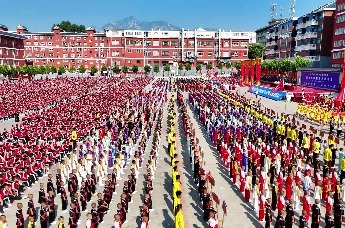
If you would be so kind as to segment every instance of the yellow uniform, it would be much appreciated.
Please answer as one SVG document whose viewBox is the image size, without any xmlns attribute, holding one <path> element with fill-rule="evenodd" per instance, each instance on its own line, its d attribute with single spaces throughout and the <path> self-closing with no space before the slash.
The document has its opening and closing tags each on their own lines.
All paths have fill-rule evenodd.
<svg viewBox="0 0 345 228">
<path fill-rule="evenodd" d="M 341 170 L 344 171 L 345 171 L 345 156 L 341 161 Z"/>
<path fill-rule="evenodd" d="M 181 186 L 180 182 L 176 181 L 174 182 L 173 191 L 173 197 L 174 199 L 178 197 L 176 197 L 176 192 L 179 191 L 181 191 Z"/>
<path fill-rule="evenodd" d="M 184 228 L 184 220 L 183 216 L 182 211 L 180 211 L 176 214 L 175 219 L 175 228 Z"/>
<path fill-rule="evenodd" d="M 315 153 L 319 153 L 320 147 L 320 143 L 316 141 L 314 141 L 313 144 L 313 152 Z"/>
<path fill-rule="evenodd" d="M 324 151 L 324 160 L 326 161 L 330 161 L 332 158 L 332 152 L 330 148 L 326 148 Z"/>
<path fill-rule="evenodd" d="M 177 205 L 181 204 L 181 199 L 176 197 L 174 200 L 173 208 L 173 212 L 175 213 L 175 209 L 177 206 Z"/>
<path fill-rule="evenodd" d="M 306 136 L 303 138 L 302 145 L 304 149 L 308 149 L 310 145 L 309 140 L 310 140 L 308 136 L 307 138 Z"/>
<path fill-rule="evenodd" d="M 77 135 L 77 131 L 75 130 L 73 130 L 71 135 L 71 139 L 75 141 L 77 140 L 78 136 Z"/>
<path fill-rule="evenodd" d="M 296 141 L 297 137 L 297 134 L 295 129 L 292 129 L 290 133 L 291 137 L 292 142 L 293 141 Z"/>
</svg>

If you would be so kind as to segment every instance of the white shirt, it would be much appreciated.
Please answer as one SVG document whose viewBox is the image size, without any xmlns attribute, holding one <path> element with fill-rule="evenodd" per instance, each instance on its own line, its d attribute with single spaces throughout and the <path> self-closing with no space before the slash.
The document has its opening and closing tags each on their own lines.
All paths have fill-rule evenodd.
<svg viewBox="0 0 345 228">
<path fill-rule="evenodd" d="M 120 222 L 119 221 L 115 221 L 114 224 L 114 228 L 121 228 Z"/>
<path fill-rule="evenodd" d="M 86 222 L 86 228 L 91 228 L 92 223 L 91 220 L 88 219 Z"/>
<path fill-rule="evenodd" d="M 210 218 L 208 221 L 208 225 L 211 227 L 216 227 L 214 226 L 218 225 L 218 220 L 217 222 L 214 218 Z"/>
</svg>

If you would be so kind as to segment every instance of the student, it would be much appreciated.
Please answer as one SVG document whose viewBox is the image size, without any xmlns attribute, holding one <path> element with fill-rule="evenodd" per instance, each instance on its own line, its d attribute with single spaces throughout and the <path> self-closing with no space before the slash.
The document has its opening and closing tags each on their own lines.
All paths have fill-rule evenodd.
<svg viewBox="0 0 345 228">
<path fill-rule="evenodd" d="M 58 219 L 58 223 L 59 221 L 57 228 L 66 228 L 64 222 L 64 217 L 62 216 L 61 215 Z"/>
<path fill-rule="evenodd" d="M 175 212 L 175 228 L 184 228 L 184 220 L 182 212 L 182 204 L 178 204 L 180 205 L 177 205 Z"/>
<path fill-rule="evenodd" d="M 35 226 L 35 217 L 31 216 L 29 216 L 28 224 L 28 228 L 35 228 L 36 224 Z"/>
<path fill-rule="evenodd" d="M 17 228 L 24 228 L 24 218 L 22 210 L 23 206 L 22 203 L 18 203 L 17 206 L 16 217 L 17 219 L 16 224 Z"/>
<path fill-rule="evenodd" d="M 89 213 L 87 214 L 86 227 L 87 228 L 94 228 L 95 227 L 93 223 L 92 222 L 92 215 L 93 214 Z"/>
</svg>

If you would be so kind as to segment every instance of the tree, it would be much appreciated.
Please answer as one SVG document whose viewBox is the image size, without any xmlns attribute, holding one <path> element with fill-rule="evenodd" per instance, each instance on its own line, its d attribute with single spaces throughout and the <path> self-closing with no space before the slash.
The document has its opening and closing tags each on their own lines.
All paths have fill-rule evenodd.
<svg viewBox="0 0 345 228">
<path fill-rule="evenodd" d="M 127 67 L 126 65 L 122 67 L 122 72 L 124 73 L 128 73 L 129 69 L 129 67 Z"/>
<path fill-rule="evenodd" d="M 40 65 L 42 66 L 39 66 L 39 74 L 46 74 L 46 67 L 44 65 Z"/>
<path fill-rule="evenodd" d="M 98 68 L 95 66 L 91 66 L 90 71 L 90 75 L 93 76 L 98 72 Z"/>
<path fill-rule="evenodd" d="M 131 71 L 132 69 L 132 73 L 133 71 L 136 75 L 137 73 L 139 70 L 139 69 L 138 65 L 134 64 L 132 67 Z"/>
<path fill-rule="evenodd" d="M 230 72 L 229 71 L 232 66 L 231 62 L 226 62 L 225 66 L 228 71 L 229 74 Z"/>
<path fill-rule="evenodd" d="M 112 69 L 112 70 L 114 73 L 118 73 L 122 71 L 121 70 L 119 66 L 118 65 L 114 65 Z"/>
<path fill-rule="evenodd" d="M 69 70 L 70 73 L 75 73 L 76 69 L 74 65 L 72 65 Z"/>
<path fill-rule="evenodd" d="M 267 48 L 263 45 L 259 43 L 254 43 L 249 46 L 248 53 L 248 58 L 251 59 L 261 58 L 265 55 L 266 49 Z"/>
<path fill-rule="evenodd" d="M 185 69 L 187 72 L 191 70 L 191 66 L 188 62 L 185 66 Z"/>
<path fill-rule="evenodd" d="M 157 77 L 157 74 L 160 70 L 158 64 L 155 64 L 153 70 L 156 74 Z"/>
<path fill-rule="evenodd" d="M 77 71 L 83 75 L 86 71 L 86 69 L 84 65 L 80 65 L 78 69 L 79 70 Z"/>
<path fill-rule="evenodd" d="M 234 66 L 238 71 L 241 67 L 242 63 L 243 62 L 239 61 L 234 63 Z"/>
<path fill-rule="evenodd" d="M 66 71 L 65 67 L 61 65 L 60 67 L 59 65 L 58 71 L 58 75 L 61 75 L 65 73 Z"/>
<path fill-rule="evenodd" d="M 87 32 L 86 31 L 86 29 L 84 25 L 74 24 L 76 23 L 71 23 L 71 22 L 67 20 L 68 21 L 62 21 L 60 22 L 61 23 L 53 24 L 52 28 L 52 32 L 55 26 L 59 26 L 58 27 L 66 32 L 83 33 Z"/>
<path fill-rule="evenodd" d="M 223 63 L 219 62 L 218 62 L 216 66 L 220 71 L 221 74 L 221 72 L 223 67 Z"/>
<path fill-rule="evenodd" d="M 149 65 L 145 65 L 144 68 L 145 73 L 148 74 L 149 74 L 149 73 L 151 70 L 151 66 Z"/>
<path fill-rule="evenodd" d="M 57 69 L 53 64 L 50 68 L 52 74 L 53 72 L 53 74 L 57 73 Z"/>
<path fill-rule="evenodd" d="M 305 68 L 310 66 L 310 60 L 308 59 L 303 58 L 299 56 L 298 55 L 295 59 L 296 64 L 296 68 Z"/>
<path fill-rule="evenodd" d="M 211 70 L 213 67 L 211 63 L 207 63 L 206 68 L 207 70 Z"/>
<path fill-rule="evenodd" d="M 178 68 L 178 70 L 181 72 L 179 74 L 181 75 L 182 70 L 183 72 L 184 67 L 182 63 L 179 63 Z"/>
<path fill-rule="evenodd" d="M 46 74 L 50 74 L 51 72 L 51 66 L 47 65 L 45 67 L 46 69 L 45 70 Z"/>
<path fill-rule="evenodd" d="M 166 72 L 168 72 L 168 77 L 169 75 L 169 73 L 171 69 L 170 70 L 170 65 L 169 64 L 165 64 L 163 70 Z"/>
<path fill-rule="evenodd" d="M 199 63 L 197 63 L 195 69 L 196 67 L 196 71 L 201 73 L 202 65 Z"/>
<path fill-rule="evenodd" d="M 106 65 L 102 65 L 101 70 L 101 72 L 107 71 L 108 69 Z"/>
</svg>

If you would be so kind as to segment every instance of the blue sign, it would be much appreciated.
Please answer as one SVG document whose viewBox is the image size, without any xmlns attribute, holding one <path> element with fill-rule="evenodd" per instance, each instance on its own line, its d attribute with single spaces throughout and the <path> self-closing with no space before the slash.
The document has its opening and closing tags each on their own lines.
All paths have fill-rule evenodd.
<svg viewBox="0 0 345 228">
<path fill-rule="evenodd" d="M 259 86 L 253 86 L 249 92 L 256 94 L 257 94 L 264 97 L 278 101 L 285 99 L 286 95 L 286 92 L 280 91 L 273 92 L 273 89 L 268 88 Z"/>
<path fill-rule="evenodd" d="M 322 89 L 329 90 L 338 91 L 339 89 L 340 84 L 341 73 L 339 72 L 332 72 L 312 71 L 302 71 L 301 74 L 301 85 L 303 86 Z"/>
</svg>

